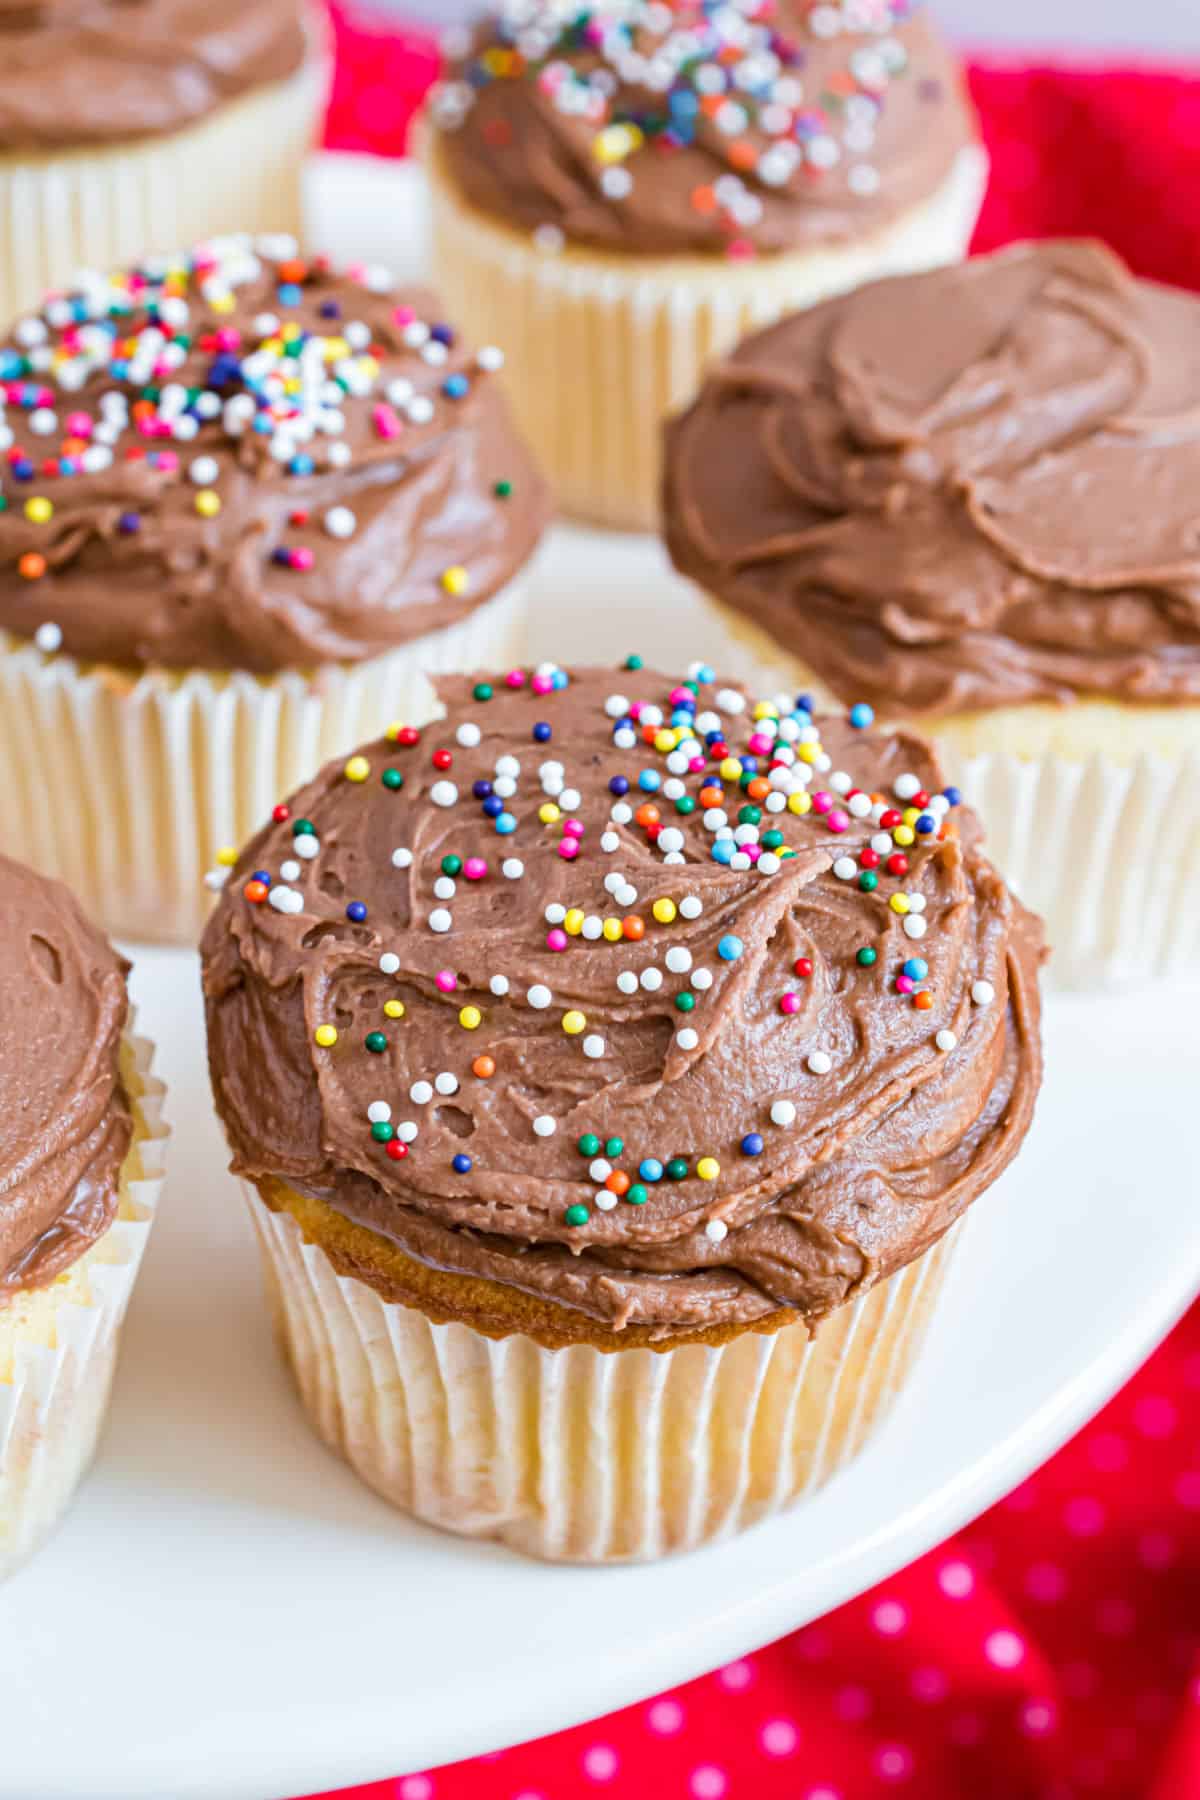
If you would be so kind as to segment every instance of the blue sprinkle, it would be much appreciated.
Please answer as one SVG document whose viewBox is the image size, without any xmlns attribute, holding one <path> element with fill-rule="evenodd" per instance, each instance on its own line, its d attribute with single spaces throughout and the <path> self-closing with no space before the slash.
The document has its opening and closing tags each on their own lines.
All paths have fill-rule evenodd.
<svg viewBox="0 0 1200 1800">
<path fill-rule="evenodd" d="M 948 786 L 943 791 L 943 796 L 952 808 L 960 804 L 962 799 L 961 791 L 955 786 Z"/>
<path fill-rule="evenodd" d="M 452 1160 L 452 1166 L 455 1172 L 461 1174 L 468 1173 L 472 1167 L 472 1158 L 464 1153 L 457 1153 Z"/>
<path fill-rule="evenodd" d="M 277 290 L 277 296 L 280 303 L 284 305 L 298 305 L 302 297 L 300 286 L 292 282 L 281 283 Z"/>
<path fill-rule="evenodd" d="M 532 736 L 534 741 L 543 743 L 549 741 L 552 736 L 552 728 L 550 724 L 544 721 L 535 723 L 532 729 Z"/>
<path fill-rule="evenodd" d="M 648 1158 L 639 1163 L 639 1176 L 644 1182 L 655 1183 L 661 1180 L 664 1172 L 664 1166 L 658 1159 Z"/>
<path fill-rule="evenodd" d="M 625 795 L 629 789 L 629 780 L 622 775 L 611 777 L 608 784 L 610 793 L 619 797 Z"/>
<path fill-rule="evenodd" d="M 719 743 L 723 741 L 724 735 L 721 730 L 717 729 L 705 733 L 705 743 L 710 746 Z"/>
<path fill-rule="evenodd" d="M 513 814 L 503 811 L 495 818 L 495 830 L 502 835 L 509 835 L 515 832 L 517 828 L 517 820 Z"/>
<path fill-rule="evenodd" d="M 285 546 L 278 546 L 273 549 L 271 556 L 272 563 L 282 566 L 290 566 L 290 552 Z M 131 525 L 128 530 L 137 530 L 137 525 Z M 123 530 L 127 528 L 122 525 Z"/>
<path fill-rule="evenodd" d="M 915 830 L 919 833 L 926 835 L 933 833 L 937 828 L 937 821 L 931 814 L 921 814 L 915 822 Z"/>
<path fill-rule="evenodd" d="M 721 864 L 729 864 L 737 846 L 732 839 L 719 839 L 714 842 L 711 851 L 711 856 L 713 860 Z"/>
<path fill-rule="evenodd" d="M 10 465 L 11 471 L 15 478 L 22 481 L 31 480 L 34 474 L 34 464 L 26 458 L 22 457 L 13 461 Z"/>
<path fill-rule="evenodd" d="M 814 707 L 814 700 L 812 694 L 802 693 L 796 695 L 795 704 L 797 710 L 811 715 Z"/>
<path fill-rule="evenodd" d="M 495 819 L 504 813 L 504 801 L 496 795 L 490 795 L 484 799 L 482 809 L 485 815 L 490 818 Z"/>
<path fill-rule="evenodd" d="M 914 957 L 907 960 L 903 966 L 903 972 L 906 976 L 915 981 L 924 981 L 928 974 L 928 966 L 925 960 L 918 957 Z"/>
<path fill-rule="evenodd" d="M 749 1133 L 741 1140 L 741 1151 L 748 1156 L 757 1156 L 762 1153 L 764 1146 L 764 1141 L 761 1135 L 757 1133 Z"/>
<path fill-rule="evenodd" d="M 270 887 L 273 879 L 269 872 L 262 870 L 255 871 L 251 879 L 260 882 L 265 886 Z"/>
<path fill-rule="evenodd" d="M 566 688 L 569 684 L 569 676 L 565 670 L 557 669 L 551 674 L 551 682 L 552 688 L 556 691 L 560 691 Z"/>
<path fill-rule="evenodd" d="M 717 955 L 726 962 L 733 962 L 739 959 L 744 951 L 744 944 L 736 935 L 728 934 L 719 941 L 717 948 Z"/>
<path fill-rule="evenodd" d="M 640 772 L 638 779 L 638 787 L 644 791 L 655 792 L 661 787 L 661 777 L 657 771 L 647 769 Z"/>
<path fill-rule="evenodd" d="M 443 323 L 432 326 L 430 335 L 433 340 L 450 348 L 455 342 L 455 331 L 448 325 Z"/>
<path fill-rule="evenodd" d="M 696 671 L 695 678 L 700 685 L 711 685 L 716 679 L 715 671 L 710 665 L 703 665 Z"/>
<path fill-rule="evenodd" d="M 857 703 L 849 709 L 849 722 L 854 729 L 865 730 L 874 722 L 875 715 L 872 707 L 866 703 Z"/>
<path fill-rule="evenodd" d="M 442 385 L 442 391 L 446 397 L 453 399 L 462 399 L 470 392 L 470 384 L 466 376 L 460 373 L 456 373 L 447 377 Z"/>
<path fill-rule="evenodd" d="M 366 920 L 368 910 L 366 904 L 360 901 L 351 901 L 346 908 L 346 915 L 352 922 L 361 923 Z"/>
<path fill-rule="evenodd" d="M 313 473 L 315 466 L 313 458 L 306 453 L 300 453 L 293 457 L 288 465 L 290 474 L 301 476 L 305 476 Z"/>
<path fill-rule="evenodd" d="M 492 795 L 492 783 L 484 778 L 474 781 L 472 790 L 474 797 L 483 801 Z"/>
<path fill-rule="evenodd" d="M 120 515 L 118 521 L 118 531 L 124 535 L 131 535 L 140 530 L 141 522 L 139 513 L 128 511 Z"/>
</svg>

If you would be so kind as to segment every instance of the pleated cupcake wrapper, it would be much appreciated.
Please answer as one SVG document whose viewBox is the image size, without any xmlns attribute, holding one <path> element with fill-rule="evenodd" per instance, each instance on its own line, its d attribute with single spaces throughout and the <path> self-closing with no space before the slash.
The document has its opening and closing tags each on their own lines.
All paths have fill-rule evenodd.
<svg viewBox="0 0 1200 1800">
<path fill-rule="evenodd" d="M 430 676 L 461 669 L 496 668 L 521 660 L 525 594 L 516 582 L 460 622 L 368 662 L 262 677 L 240 672 L 137 673 L 80 664 L 65 655 L 45 656 L 30 642 L 0 635 L 0 837 L 7 853 L 67 882 L 110 933 L 135 940 L 195 942 L 212 901 L 203 880 L 219 847 L 240 844 L 269 817 L 272 806 L 314 775 L 324 761 L 378 735 L 395 719 L 424 724 L 436 710 Z"/>
<path fill-rule="evenodd" d="M 430 1524 L 468 1536 L 497 1539 L 536 1558 L 592 1563 L 647 1560 L 726 1538 L 816 1490 L 856 1455 L 885 1416 L 913 1364 L 951 1257 L 956 1230 L 918 1262 L 825 1320 L 814 1337 L 797 1324 L 769 1336 L 747 1332 L 723 1346 L 606 1352 L 584 1345 L 549 1351 L 521 1334 L 494 1341 L 459 1323 L 435 1324 L 418 1311 L 385 1301 L 357 1278 L 339 1276 L 288 1214 L 272 1212 L 246 1184 L 246 1197 L 263 1253 L 269 1300 L 305 1406 L 318 1433 L 386 1500 Z"/>
<path fill-rule="evenodd" d="M 121 1327 L 159 1202 L 168 1129 L 161 1116 L 164 1085 L 151 1074 L 152 1046 L 144 1039 L 127 1036 L 123 1068 L 135 1118 L 135 1134 L 122 1171 L 120 1213 L 108 1231 L 59 1281 L 0 1305 L 0 1580 L 31 1555 L 58 1524 L 91 1460 L 106 1411 Z"/>
<path fill-rule="evenodd" d="M 986 185 L 987 160 L 981 149 L 965 149 L 940 191 L 891 227 L 857 243 L 739 264 L 720 257 L 646 258 L 570 247 L 549 255 L 518 233 L 464 205 L 446 173 L 436 137 L 429 133 L 424 148 L 432 184 L 434 278 L 449 313 L 475 341 L 503 344 L 509 393 L 518 423 L 570 514 L 620 528 L 652 530 L 657 522 L 660 436 L 664 416 L 692 398 L 707 366 L 750 332 L 783 315 L 879 276 L 916 271 L 964 256 Z"/>
<path fill-rule="evenodd" d="M 0 316 L 5 320 L 38 305 L 46 291 L 67 285 L 80 268 L 107 270 L 138 260 L 145 252 L 176 252 L 204 239 L 232 232 L 303 234 L 302 166 L 314 140 L 328 85 L 328 66 L 318 56 L 293 77 L 234 99 L 198 123 L 177 131 L 114 146 L 93 146 L 57 153 L 0 155 Z"/>
</svg>

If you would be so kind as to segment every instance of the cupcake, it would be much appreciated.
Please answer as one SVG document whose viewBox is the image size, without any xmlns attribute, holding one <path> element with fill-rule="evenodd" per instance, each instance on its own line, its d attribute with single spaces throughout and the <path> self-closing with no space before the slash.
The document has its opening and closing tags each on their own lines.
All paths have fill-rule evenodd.
<svg viewBox="0 0 1200 1800">
<path fill-rule="evenodd" d="M 706 365 L 752 327 L 875 276 L 953 260 L 965 253 L 981 200 L 987 166 L 957 65 L 922 9 L 904 0 L 813 5 L 803 0 L 736 0 L 726 5 L 628 0 L 587 9 L 567 0 L 507 0 L 480 25 L 434 95 L 425 153 L 432 185 L 435 279 L 466 328 L 507 344 L 515 412 L 569 512 L 611 526 L 651 529 L 657 516 L 660 420 L 692 395 Z"/>
<path fill-rule="evenodd" d="M 243 841 L 279 794 L 392 719 L 421 720 L 433 705 L 428 673 L 520 655 L 523 571 L 548 515 L 547 493 L 510 423 L 495 377 L 500 351 L 467 348 L 428 292 L 397 289 L 382 269 L 335 271 L 322 259 L 299 256 L 292 242 L 237 237 L 86 284 L 19 322 L 0 354 L 0 834 L 7 846 L 45 872 L 66 877 L 100 921 L 123 936 L 195 940 L 205 914 L 203 875 L 220 845 Z"/>
<path fill-rule="evenodd" d="M 10 1573 L 55 1528 L 91 1458 L 105 1412 L 123 1318 L 157 1206 L 166 1133 L 160 1117 L 162 1085 L 150 1074 L 151 1046 L 133 1035 L 125 981 L 128 966 L 88 921 L 66 888 L 0 856 L 0 983 L 6 1042 L 0 1065 L 0 1579 Z"/>
<path fill-rule="evenodd" d="M 326 86 L 323 22 L 303 0 L 214 0 L 202 8 L 181 0 L 0 0 L 0 318 L 9 318 L 85 267 L 106 268 L 231 229 L 300 231 L 301 167 L 318 123 Z"/>
<path fill-rule="evenodd" d="M 1012 883 L 1046 918 L 1058 976 L 1082 985 L 1192 967 L 1200 948 L 1200 910 L 1178 901 L 1200 869 L 1200 552 L 1195 496 L 1200 470 L 1200 300 L 1132 277 L 1115 256 L 1094 243 L 1027 244 L 950 270 L 875 285 L 751 337 L 711 376 L 693 407 L 667 429 L 664 531 L 676 565 L 719 602 L 722 620 L 791 681 L 820 685 L 844 701 L 861 697 L 935 735 L 964 790 L 989 823 L 989 842 Z"/>
<path fill-rule="evenodd" d="M 211 1082 L 260 1240 L 277 1327 L 312 1423 L 370 1486 L 418 1518 L 546 1558 L 594 1562 L 653 1558 L 731 1533 L 811 1492 L 856 1454 L 907 1379 L 966 1209 L 1000 1174 L 1025 1138 L 1039 1085 L 1039 923 L 1014 900 L 982 852 L 978 828 L 919 737 L 866 731 L 867 712 L 821 719 L 789 701 L 753 706 L 698 665 L 680 685 L 632 660 L 620 674 L 542 668 L 531 681 L 450 679 L 439 684 L 447 715 L 429 729 L 385 737 L 323 770 L 247 846 L 202 941 Z M 920 823 L 906 852 L 894 830 L 910 806 Z"/>
</svg>

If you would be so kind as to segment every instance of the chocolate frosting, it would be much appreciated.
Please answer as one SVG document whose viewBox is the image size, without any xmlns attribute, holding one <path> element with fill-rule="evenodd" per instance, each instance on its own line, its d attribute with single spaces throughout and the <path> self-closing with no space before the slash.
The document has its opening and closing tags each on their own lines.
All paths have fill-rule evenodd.
<svg viewBox="0 0 1200 1800">
<path fill-rule="evenodd" d="M 711 374 L 695 404 L 667 427 L 664 515 L 667 541 L 678 568 L 756 621 L 846 699 L 864 696 L 891 710 L 935 713 L 1102 695 L 1145 704 L 1200 701 L 1200 300 L 1132 277 L 1112 253 L 1090 242 L 1028 244 L 931 274 L 881 282 L 787 320 L 747 341 Z"/>
<path fill-rule="evenodd" d="M 45 0 L 0 0 L 0 152 L 41 152 L 135 140 L 181 129 L 246 91 L 286 78 L 300 68 L 307 52 L 306 7 L 300 0 Z"/>
<path fill-rule="evenodd" d="M 327 767 L 247 846 L 208 925 L 202 945 L 212 1087 L 239 1171 L 313 1194 L 431 1267 L 484 1277 L 572 1309 L 610 1331 L 633 1324 L 657 1334 L 759 1321 L 786 1307 L 813 1320 L 928 1249 L 1007 1165 L 1027 1131 L 1040 1079 L 1038 971 L 1042 933 L 984 858 L 975 818 L 945 789 L 929 745 L 905 733 L 873 734 L 803 711 L 754 722 L 738 690 L 714 688 L 702 669 L 689 690 L 648 671 L 557 673 L 545 668 L 519 686 L 443 681 L 446 720 Z"/>
<path fill-rule="evenodd" d="M 0 963 L 0 1014 L 7 1023 L 5 1055 L 0 1060 L 0 1306 L 18 1292 L 44 1285 L 76 1261 L 109 1227 L 119 1204 L 119 1172 L 132 1136 L 131 1117 L 119 1074 L 120 1045 L 127 1012 L 126 963 L 86 919 L 68 889 L 0 856 L 0 901 L 4 950 Z"/>
<path fill-rule="evenodd" d="M 511 580 L 532 552 L 550 511 L 547 490 L 510 425 L 506 403 L 494 378 L 501 353 L 464 345 L 425 290 L 401 289 L 376 267 L 334 272 L 324 259 L 298 257 L 290 240 L 229 239 L 109 280 L 100 277 L 19 324 L 0 354 L 0 576 L 0 626 L 84 658 L 119 664 L 269 671 L 370 657 L 462 619 Z"/>
<path fill-rule="evenodd" d="M 482 22 L 432 101 L 451 172 L 467 198 L 485 212 L 541 235 L 633 254 L 772 254 L 854 239 L 881 229 L 936 191 L 976 129 L 956 65 L 923 9 L 895 0 L 867 7 L 793 0 L 664 5 L 635 0 L 583 9 L 572 0 L 512 0 Z"/>
</svg>

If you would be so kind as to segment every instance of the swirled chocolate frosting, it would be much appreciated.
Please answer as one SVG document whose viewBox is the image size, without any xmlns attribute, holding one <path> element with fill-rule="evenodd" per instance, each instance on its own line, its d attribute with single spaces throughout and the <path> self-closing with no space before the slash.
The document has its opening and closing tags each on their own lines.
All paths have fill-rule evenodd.
<svg viewBox="0 0 1200 1800">
<path fill-rule="evenodd" d="M 270 671 L 365 659 L 458 621 L 505 585 L 530 556 L 549 513 L 548 493 L 512 427 L 494 373 L 504 360 L 497 349 L 466 347 L 428 292 L 398 288 L 381 268 L 334 271 L 324 258 L 299 256 L 290 240 L 232 238 L 85 285 L 18 324 L 0 354 L 0 627 L 87 659 L 123 665 Z"/>
<path fill-rule="evenodd" d="M 938 273 L 881 282 L 787 320 L 747 341 L 711 374 L 695 404 L 667 427 L 664 530 L 675 564 L 710 592 L 749 615 L 846 699 L 864 696 L 891 711 L 938 713 L 1100 695 L 1138 704 L 1200 701 L 1200 300 L 1133 277 L 1109 251 L 1088 242 L 1030 243 Z"/>
<path fill-rule="evenodd" d="M 19 1291 L 44 1285 L 76 1261 L 109 1228 L 118 1207 L 120 1168 L 132 1137 L 131 1119 L 119 1072 L 120 1045 L 127 1012 L 126 964 L 84 916 L 68 889 L 0 856 L 0 1013 L 6 1021 L 6 1052 L 0 1062 L 0 1308 Z"/>
<path fill-rule="evenodd" d="M 650 671 L 542 670 L 533 676 L 443 682 L 444 721 L 375 742 L 350 761 L 327 766 L 247 847 L 204 934 L 203 957 L 212 1086 L 239 1171 L 311 1194 L 435 1268 L 481 1277 L 559 1304 L 612 1332 L 634 1324 L 662 1337 L 697 1327 L 752 1324 L 788 1307 L 813 1320 L 929 1248 L 1009 1163 L 1028 1129 L 1041 1074 L 1038 985 L 1042 933 L 984 857 L 977 825 L 919 737 L 866 730 L 789 705 L 762 711 L 700 669 L 681 685 Z"/>
<path fill-rule="evenodd" d="M 483 20 L 433 100 L 450 171 L 471 204 L 519 228 L 631 254 L 772 254 L 863 237 L 933 195 L 976 130 L 957 67 L 923 9 L 901 0 L 811 5 L 808 0 L 734 0 L 723 6 L 630 0 L 583 8 L 572 0 L 511 0 Z"/>
<path fill-rule="evenodd" d="M 186 127 L 244 92 L 288 77 L 301 67 L 307 51 L 306 21 L 311 15 L 299 0 L 88 0 L 0 0 L 0 152 L 43 152 L 151 137 Z"/>
</svg>

